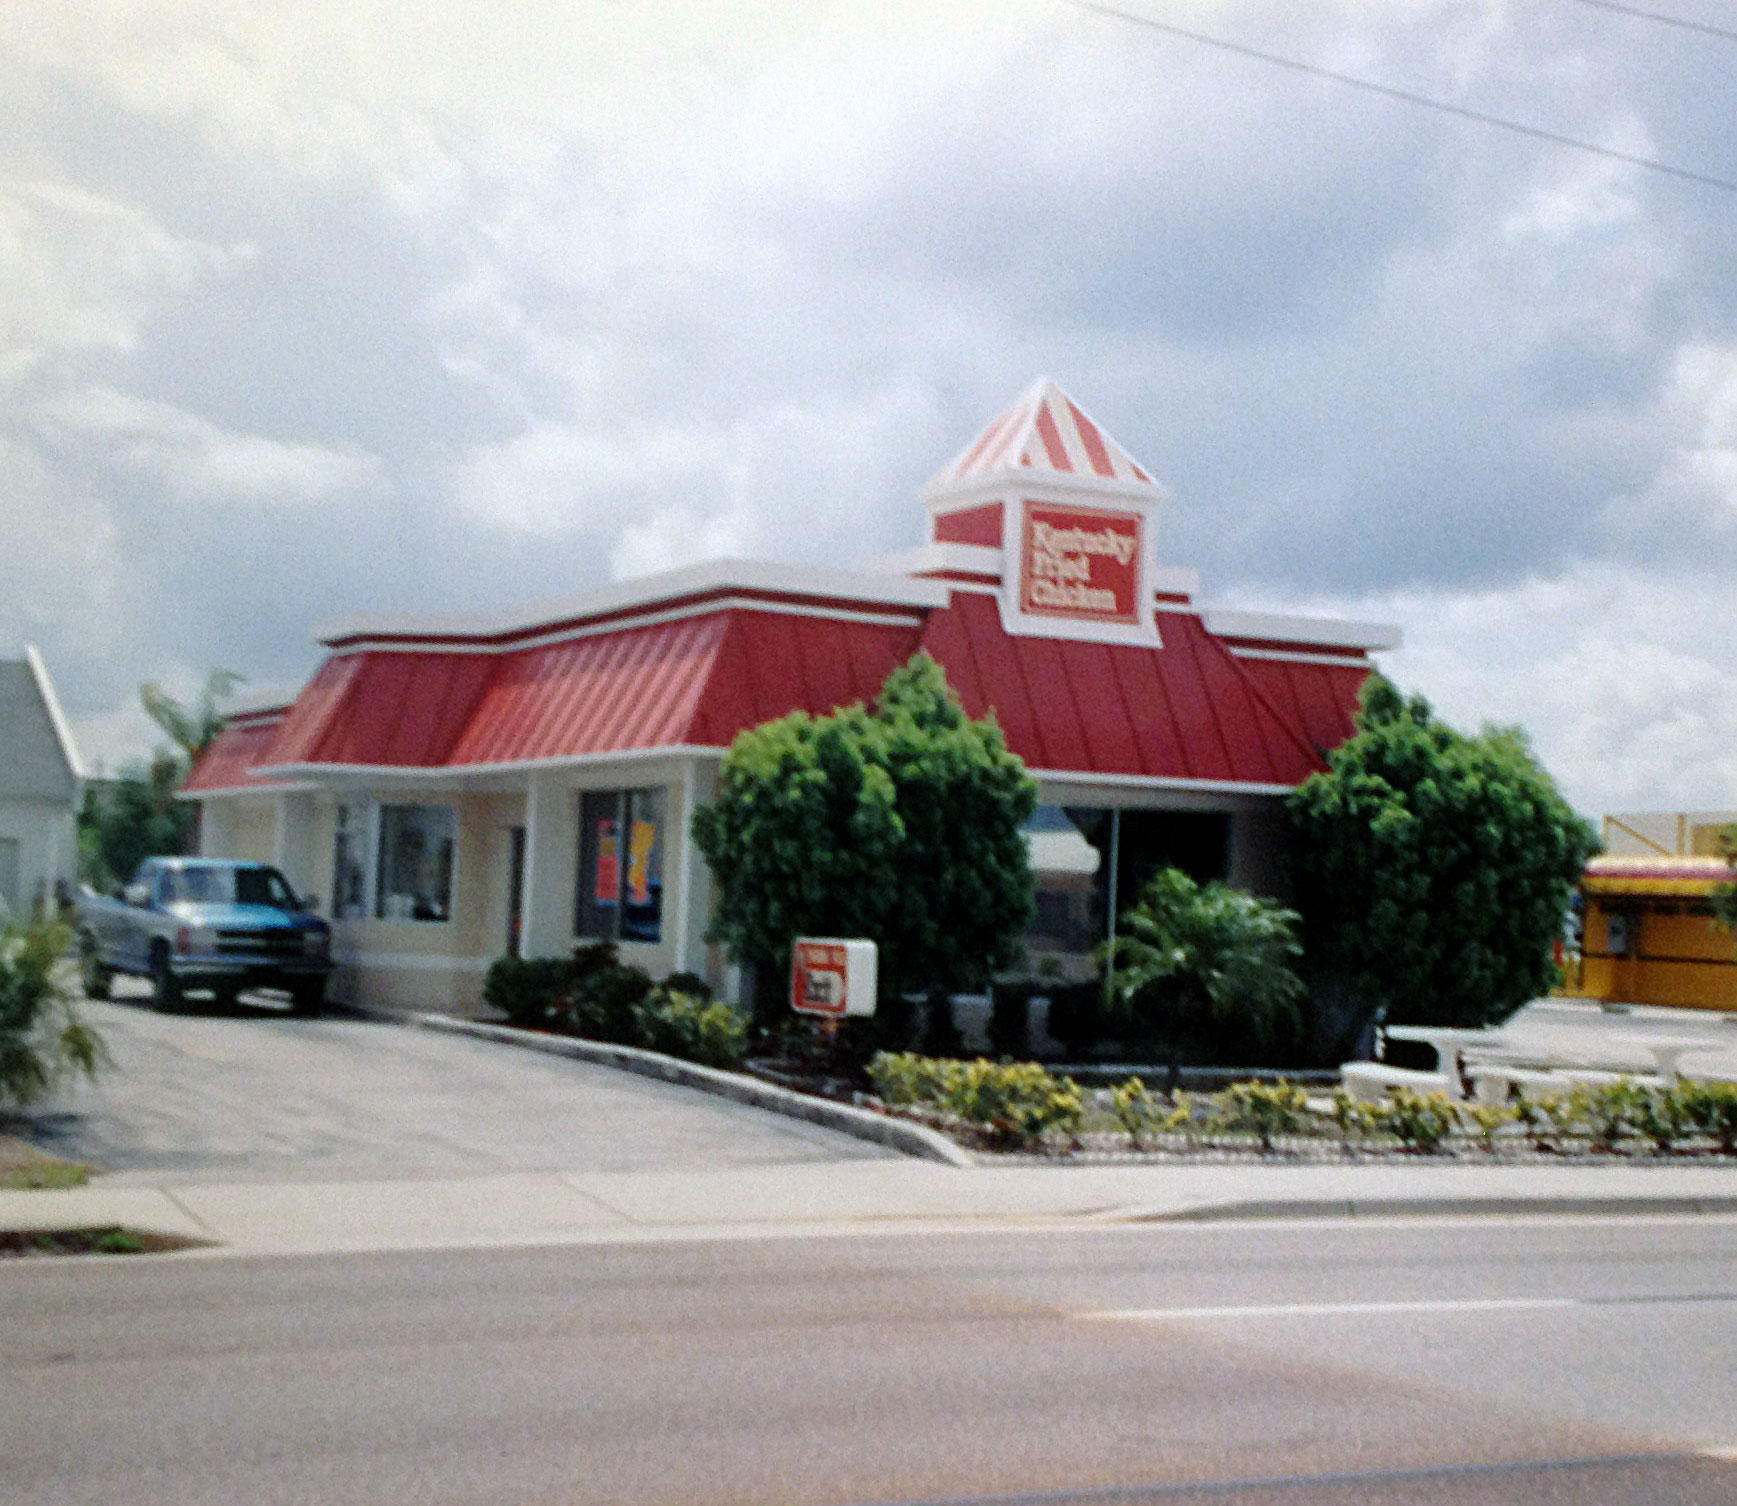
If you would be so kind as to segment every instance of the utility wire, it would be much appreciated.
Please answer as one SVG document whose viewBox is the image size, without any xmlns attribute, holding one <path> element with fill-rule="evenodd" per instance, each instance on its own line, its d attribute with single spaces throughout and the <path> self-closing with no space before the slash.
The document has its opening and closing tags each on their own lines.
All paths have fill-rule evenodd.
<svg viewBox="0 0 1737 1506">
<path fill-rule="evenodd" d="M 1575 0 L 1575 2 L 1586 6 L 1653 22 L 1667 26 L 1737 42 L 1737 31 L 1709 23 L 1700 22 L 1622 4 L 1612 0 Z"/>
<path fill-rule="evenodd" d="M 1727 192 L 1737 193 L 1737 181 L 1683 168 L 1421 94 L 1383 84 L 1168 23 L 1093 0 L 1067 0 L 1076 7 L 1146 27 L 1209 47 L 1515 133 Z"/>
</svg>

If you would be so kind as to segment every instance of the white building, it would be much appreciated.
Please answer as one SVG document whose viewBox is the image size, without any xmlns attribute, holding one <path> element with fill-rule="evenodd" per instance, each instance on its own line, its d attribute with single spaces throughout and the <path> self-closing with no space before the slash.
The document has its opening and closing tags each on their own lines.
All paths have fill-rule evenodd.
<svg viewBox="0 0 1737 1506">
<path fill-rule="evenodd" d="M 83 792 L 83 771 L 72 736 L 39 652 L 27 645 L 21 659 L 0 660 L 0 921 L 22 917 L 52 898 L 59 883 L 71 887 L 77 876 L 77 816 Z"/>
</svg>

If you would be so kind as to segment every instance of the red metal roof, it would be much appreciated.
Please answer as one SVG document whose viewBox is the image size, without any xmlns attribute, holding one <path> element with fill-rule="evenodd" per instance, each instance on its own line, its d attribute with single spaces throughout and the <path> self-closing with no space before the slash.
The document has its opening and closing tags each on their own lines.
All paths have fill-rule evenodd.
<svg viewBox="0 0 1737 1506">
<path fill-rule="evenodd" d="M 183 794 L 195 794 L 252 787 L 268 788 L 279 782 L 253 774 L 252 769 L 265 763 L 282 719 L 274 716 L 269 718 L 237 720 L 226 725 L 197 761 L 183 786 Z"/>
<path fill-rule="evenodd" d="M 1293 785 L 1325 765 L 1305 735 L 1285 718 L 1194 613 L 1162 614 L 1162 649 L 1009 635 L 1003 630 L 994 598 L 982 593 L 957 593 L 950 607 L 932 614 L 921 645 L 937 659 L 973 717 L 993 709 L 1011 748 L 1035 769 L 1263 785 Z"/>
<path fill-rule="evenodd" d="M 369 651 L 334 657 L 325 663 L 293 707 L 270 754 L 272 764 L 380 765 L 425 768 L 446 764 L 499 662 L 496 656 L 478 653 Z"/>
<path fill-rule="evenodd" d="M 1359 695 L 1370 670 L 1368 663 L 1349 659 L 1342 665 L 1267 658 L 1238 656 L 1235 663 L 1272 706 L 1306 737 L 1313 748 L 1330 751 L 1352 735 Z"/>
<path fill-rule="evenodd" d="M 328 658 L 283 720 L 233 724 L 201 763 L 188 790 L 210 792 L 262 782 L 245 771 L 260 766 L 296 773 L 321 767 L 471 768 L 681 746 L 724 747 L 745 728 L 799 709 L 818 715 L 874 697 L 889 672 L 921 647 L 936 657 L 973 716 L 994 710 L 1013 750 L 1037 770 L 1270 787 L 1294 785 L 1323 765 L 1322 751 L 1346 737 L 1367 667 L 1239 658 L 1191 612 L 1161 613 L 1162 648 L 1009 635 L 991 594 L 957 590 L 946 607 L 867 613 L 734 604 L 663 622 L 626 625 L 531 648 L 478 652 L 377 645 Z"/>
</svg>

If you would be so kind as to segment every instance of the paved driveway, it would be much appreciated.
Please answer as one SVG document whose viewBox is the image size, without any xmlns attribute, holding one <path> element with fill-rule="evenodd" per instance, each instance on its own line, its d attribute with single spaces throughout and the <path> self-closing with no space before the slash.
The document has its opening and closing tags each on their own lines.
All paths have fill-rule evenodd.
<svg viewBox="0 0 1737 1506">
<path fill-rule="evenodd" d="M 706 1170 L 891 1154 L 861 1141 L 673 1085 L 496 1044 L 341 1018 L 296 1019 L 275 1010 L 241 1007 L 235 1014 L 155 1014 L 140 985 L 118 978 L 114 1002 L 85 1004 L 86 1018 L 100 1030 L 118 1066 L 94 1086 L 77 1085 L 33 1118 L 35 1139 L 47 1149 L 106 1168 L 112 1183 L 336 1181 L 486 1175 L 512 1171 Z"/>
</svg>

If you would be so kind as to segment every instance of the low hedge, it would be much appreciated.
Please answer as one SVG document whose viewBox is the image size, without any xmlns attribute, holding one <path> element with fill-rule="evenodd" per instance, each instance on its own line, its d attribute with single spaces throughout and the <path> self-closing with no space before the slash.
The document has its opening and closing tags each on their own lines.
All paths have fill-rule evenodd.
<svg viewBox="0 0 1737 1506">
<path fill-rule="evenodd" d="M 483 1001 L 500 1012 L 515 1026 L 646 1048 L 712 1066 L 730 1068 L 740 1065 L 746 1055 L 747 1021 L 727 1004 L 712 1001 L 706 981 L 690 973 L 673 974 L 660 985 L 642 968 L 621 962 L 612 942 L 577 947 L 570 958 L 500 958 L 490 966 L 483 989 Z"/>
<path fill-rule="evenodd" d="M 1289 1082 L 1239 1081 L 1212 1095 L 1157 1095 L 1139 1077 L 1130 1077 L 1106 1096 L 1101 1109 L 1089 1109 L 1078 1085 L 1033 1063 L 970 1062 L 882 1051 L 867 1068 L 880 1099 L 890 1108 L 928 1110 L 959 1122 L 1004 1148 L 1036 1148 L 1048 1138 L 1098 1132 L 1093 1117 L 1109 1119 L 1135 1149 L 1248 1148 L 1269 1152 L 1285 1143 L 1339 1144 L 1348 1153 L 1364 1150 L 1429 1155 L 1456 1149 L 1495 1155 L 1507 1146 L 1550 1154 L 1597 1153 L 1635 1157 L 1689 1153 L 1737 1156 L 1737 1083 L 1685 1079 L 1669 1086 L 1627 1078 L 1494 1105 L 1459 1102 L 1442 1093 L 1394 1092 L 1374 1103 L 1338 1090 L 1324 1100 Z"/>
<path fill-rule="evenodd" d="M 996 1063 L 985 1060 L 962 1061 L 883 1051 L 872 1059 L 867 1070 L 883 1102 L 896 1107 L 931 1107 L 965 1122 L 999 1144 L 1024 1147 L 1040 1143 L 1050 1132 L 1076 1134 L 1085 1108 L 1079 1087 L 1070 1078 L 1054 1078 L 1038 1063 Z"/>
</svg>

